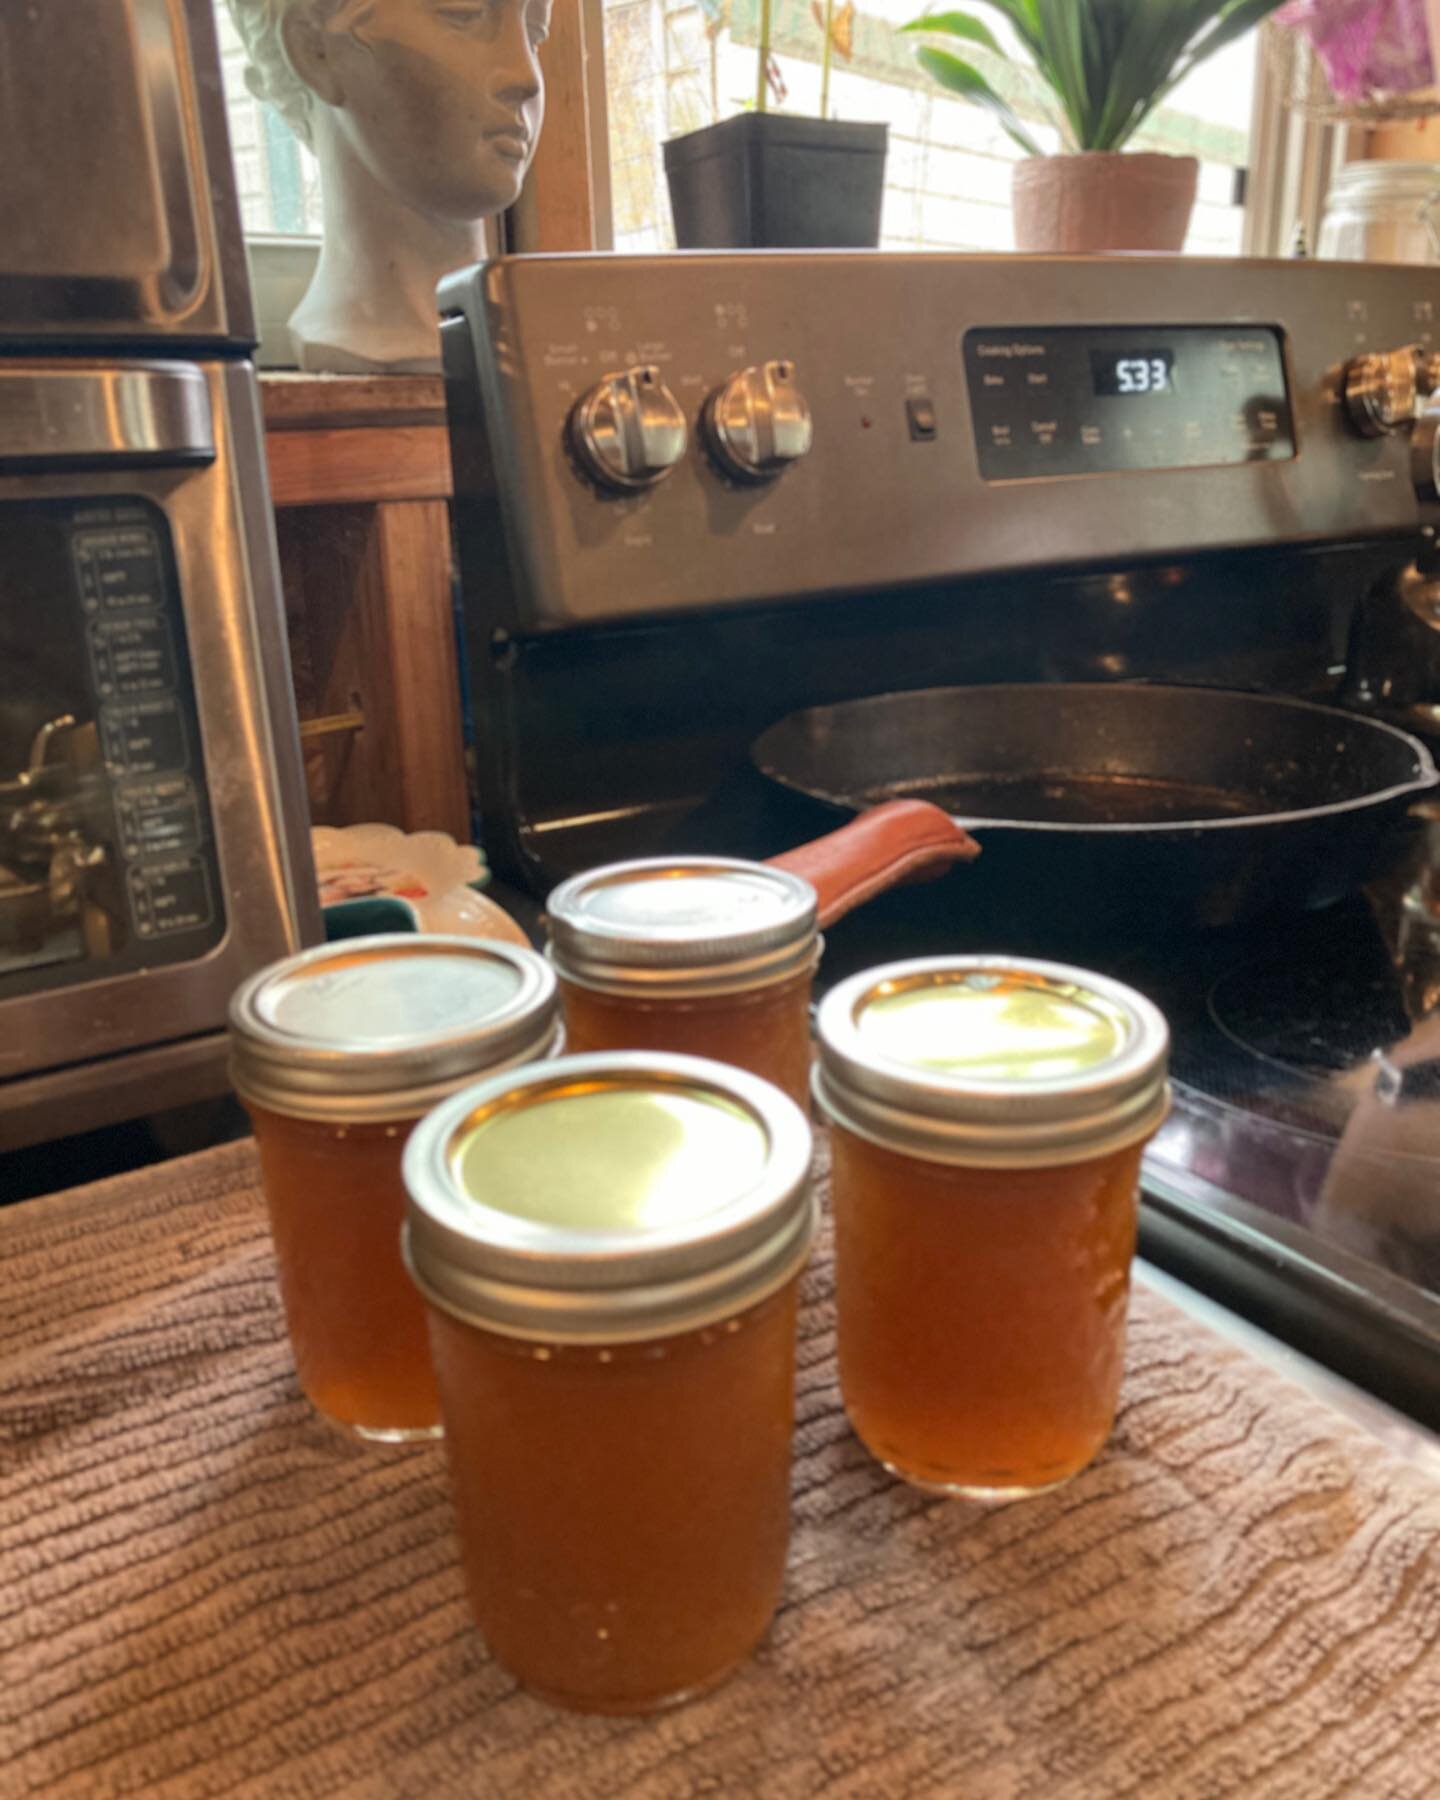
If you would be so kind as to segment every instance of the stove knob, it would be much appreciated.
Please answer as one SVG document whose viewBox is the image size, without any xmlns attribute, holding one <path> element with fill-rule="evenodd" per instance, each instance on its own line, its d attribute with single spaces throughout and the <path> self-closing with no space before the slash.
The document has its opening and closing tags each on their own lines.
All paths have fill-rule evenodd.
<svg viewBox="0 0 1440 1800">
<path fill-rule="evenodd" d="M 701 429 L 709 452 L 723 474 L 751 483 L 769 481 L 811 450 L 814 426 L 806 399 L 794 383 L 794 364 L 780 359 L 742 371 L 708 396 L 701 413 Z"/>
<path fill-rule="evenodd" d="M 1377 437 L 1401 431 L 1414 423 L 1419 411 L 1418 401 L 1440 389 L 1440 356 L 1414 345 L 1396 351 L 1367 353 L 1353 359 L 1345 369 L 1343 390 L 1346 408 L 1353 425 L 1365 437 Z"/>
<path fill-rule="evenodd" d="M 568 435 L 571 448 L 584 471 L 604 490 L 627 494 L 656 486 L 683 459 L 689 437 L 684 412 L 653 365 L 608 374 L 576 403 L 568 419 Z"/>
<path fill-rule="evenodd" d="M 1430 415 L 1420 420 L 1413 435 L 1411 449 L 1412 479 L 1417 497 L 1422 504 L 1432 505 L 1440 503 L 1440 416 Z"/>
</svg>

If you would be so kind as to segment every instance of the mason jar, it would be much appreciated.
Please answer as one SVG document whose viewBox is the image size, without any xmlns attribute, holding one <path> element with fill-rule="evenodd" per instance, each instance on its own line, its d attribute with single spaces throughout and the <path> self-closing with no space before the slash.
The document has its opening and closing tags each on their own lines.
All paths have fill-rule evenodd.
<svg viewBox="0 0 1440 1800">
<path fill-rule="evenodd" d="M 461 1550 L 474 1615 L 494 1657 L 535 1693 L 558 1705 L 613 1714 L 654 1710 L 712 1686 L 746 1657 L 766 1631 L 780 1593 L 788 1536 L 797 1286 L 814 1231 L 809 1129 L 797 1106 L 767 1082 L 710 1060 L 639 1051 L 575 1056 L 490 1079 L 449 1099 L 418 1125 L 405 1154 L 408 1266 L 428 1305 Z"/>
<path fill-rule="evenodd" d="M 603 867 L 568 880 L 552 892 L 546 905 L 551 960 L 560 979 L 568 1048 L 577 1053 L 626 1048 L 664 1050 L 713 1058 L 767 1078 L 808 1113 L 811 1051 L 810 1007 L 813 976 L 820 952 L 815 889 L 804 878 L 764 864 L 708 856 L 641 860 Z"/>
<path fill-rule="evenodd" d="M 399 1239 L 406 1206 L 400 1159 L 412 1126 L 436 1102 L 482 1073 L 532 1061 L 558 1049 L 558 1006 L 554 974 L 538 954 L 503 942 L 397 933 L 330 944 L 284 959 L 251 978 L 235 993 L 230 1010 L 232 1079 L 253 1124 L 274 1242 L 281 1295 L 300 1386 L 320 1414 L 355 1437 L 393 1442 L 439 1434 L 439 1411 L 422 1306 L 403 1268 Z"/>
<path fill-rule="evenodd" d="M 1319 258 L 1351 261 L 1420 264 L 1440 264 L 1440 162 L 1374 160 L 1349 163 L 1339 170 L 1326 196 L 1316 252 Z"/>
<path fill-rule="evenodd" d="M 1056 964 L 1001 957 L 947 957 L 898 963 L 861 973 L 834 988 L 819 1008 L 816 1098 L 832 1125 L 838 1360 L 842 1397 L 856 1433 L 888 1470 L 928 1491 L 993 1501 L 1025 1497 L 1068 1481 L 1097 1455 L 1111 1431 L 1119 1397 L 1142 1150 L 1167 1114 L 1168 1030 L 1152 1003 L 1114 980 Z"/>
</svg>

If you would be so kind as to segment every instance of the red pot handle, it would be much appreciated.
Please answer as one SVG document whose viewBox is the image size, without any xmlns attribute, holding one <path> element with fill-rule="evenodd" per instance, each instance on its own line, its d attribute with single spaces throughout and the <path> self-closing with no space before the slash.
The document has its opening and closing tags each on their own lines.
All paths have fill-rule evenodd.
<svg viewBox="0 0 1440 1800">
<path fill-rule="evenodd" d="M 771 865 L 804 877 L 816 888 L 819 898 L 819 917 L 822 928 L 831 924 L 901 881 L 940 875 L 957 862 L 968 862 L 980 855 L 980 847 L 952 817 L 934 804 L 918 800 L 897 800 L 862 812 L 854 821 L 836 831 L 769 860 Z"/>
</svg>

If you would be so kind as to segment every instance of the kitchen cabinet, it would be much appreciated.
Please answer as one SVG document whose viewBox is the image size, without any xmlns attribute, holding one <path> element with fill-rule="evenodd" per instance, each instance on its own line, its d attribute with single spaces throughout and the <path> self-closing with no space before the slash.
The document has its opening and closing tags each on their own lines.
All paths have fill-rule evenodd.
<svg viewBox="0 0 1440 1800">
<path fill-rule="evenodd" d="M 408 830 L 441 829 L 466 842 L 472 836 L 464 759 L 449 523 L 450 468 L 442 383 L 438 376 L 331 376 L 268 374 L 262 378 L 267 451 L 312 821 L 332 826 L 380 820 Z"/>
</svg>

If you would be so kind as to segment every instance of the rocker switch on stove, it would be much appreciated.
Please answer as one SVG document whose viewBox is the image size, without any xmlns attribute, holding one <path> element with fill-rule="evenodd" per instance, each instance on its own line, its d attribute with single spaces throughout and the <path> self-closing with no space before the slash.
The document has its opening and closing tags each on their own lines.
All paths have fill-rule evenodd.
<svg viewBox="0 0 1440 1800">
<path fill-rule="evenodd" d="M 912 395 L 906 399 L 905 405 L 910 437 L 917 442 L 932 442 L 937 437 L 937 424 L 934 403 L 928 395 Z"/>
</svg>

